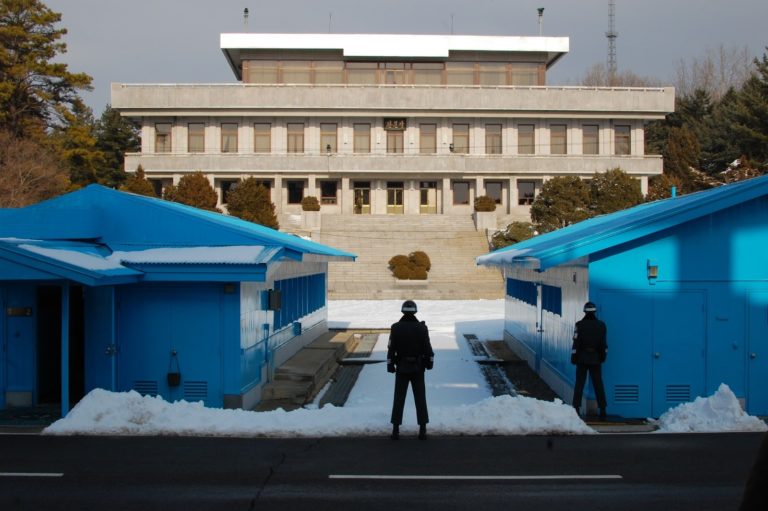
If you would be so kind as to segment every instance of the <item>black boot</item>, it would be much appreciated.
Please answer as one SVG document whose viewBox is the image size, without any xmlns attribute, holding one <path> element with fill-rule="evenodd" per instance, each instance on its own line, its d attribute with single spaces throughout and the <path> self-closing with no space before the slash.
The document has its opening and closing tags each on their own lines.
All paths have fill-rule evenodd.
<svg viewBox="0 0 768 511">
<path fill-rule="evenodd" d="M 602 420 L 606 420 L 607 415 L 606 413 L 606 409 L 604 408 L 600 408 L 599 413 L 599 418 Z"/>
<path fill-rule="evenodd" d="M 418 436 L 419 440 L 427 440 L 426 425 L 420 425 L 419 432 Z"/>
<path fill-rule="evenodd" d="M 390 438 L 393 440 L 399 440 L 399 425 L 395 424 L 393 424 L 392 429 L 392 433 Z"/>
</svg>

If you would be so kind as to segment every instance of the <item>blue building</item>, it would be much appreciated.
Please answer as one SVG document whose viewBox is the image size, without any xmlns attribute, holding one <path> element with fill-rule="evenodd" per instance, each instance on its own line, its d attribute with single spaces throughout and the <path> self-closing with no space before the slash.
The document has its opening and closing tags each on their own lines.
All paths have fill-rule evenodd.
<svg viewBox="0 0 768 511">
<path fill-rule="evenodd" d="M 84 394 L 97 387 L 120 391 L 133 390 L 170 399 L 203 400 L 207 406 L 252 408 L 260 399 L 262 385 L 270 379 L 273 369 L 327 329 L 326 285 L 328 261 L 354 261 L 354 255 L 235 218 L 166 201 L 120 192 L 95 185 L 25 208 L 0 210 L 0 408 L 61 402 L 63 413 Z"/>
<path fill-rule="evenodd" d="M 768 176 L 655 202 L 595 218 L 480 256 L 477 264 L 502 267 L 506 280 L 505 340 L 566 401 L 571 401 L 575 370 L 569 361 L 574 323 L 583 316 L 582 306 L 589 299 L 597 304 L 599 317 L 607 323 L 609 352 L 603 368 L 609 412 L 629 417 L 658 416 L 673 406 L 714 392 L 722 382 L 727 383 L 751 414 L 768 415 L 768 266 L 765 255 L 768 248 Z M 594 393 L 590 393 L 588 407 L 594 407 Z"/>
</svg>

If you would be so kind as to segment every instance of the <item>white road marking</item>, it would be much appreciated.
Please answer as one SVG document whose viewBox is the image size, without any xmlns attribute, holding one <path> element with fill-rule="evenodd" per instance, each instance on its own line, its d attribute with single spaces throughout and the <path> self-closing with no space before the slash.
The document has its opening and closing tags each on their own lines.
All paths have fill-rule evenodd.
<svg viewBox="0 0 768 511">
<path fill-rule="evenodd" d="M 42 473 L 20 472 L 0 472 L 0 477 L 61 477 L 65 474 L 61 473 Z"/>
<path fill-rule="evenodd" d="M 611 474 L 605 475 L 485 475 L 487 476 L 479 475 L 337 475 L 333 474 L 328 476 L 331 479 L 357 479 L 386 480 L 619 480 L 624 478 L 620 475 Z"/>
</svg>

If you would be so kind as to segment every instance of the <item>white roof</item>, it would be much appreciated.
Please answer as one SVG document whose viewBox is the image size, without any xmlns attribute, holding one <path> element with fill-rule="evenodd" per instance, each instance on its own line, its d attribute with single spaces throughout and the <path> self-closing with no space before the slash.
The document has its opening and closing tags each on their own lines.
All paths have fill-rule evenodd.
<svg viewBox="0 0 768 511">
<path fill-rule="evenodd" d="M 489 36 L 447 35 L 364 34 L 267 34 L 245 33 L 223 33 L 220 40 L 222 50 L 267 49 L 341 49 L 345 57 L 382 57 L 447 58 L 450 51 L 538 52 L 555 53 L 567 53 L 569 49 L 569 38 L 563 37 Z"/>
</svg>

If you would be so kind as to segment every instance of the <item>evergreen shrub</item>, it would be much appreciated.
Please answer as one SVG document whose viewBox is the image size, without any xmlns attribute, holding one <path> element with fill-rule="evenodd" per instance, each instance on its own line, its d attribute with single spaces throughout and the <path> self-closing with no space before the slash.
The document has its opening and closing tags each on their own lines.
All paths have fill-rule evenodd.
<svg viewBox="0 0 768 511">
<path fill-rule="evenodd" d="M 389 268 L 392 272 L 395 278 L 402 280 L 427 280 L 427 273 L 431 267 L 431 262 L 427 254 L 422 251 L 416 251 L 411 253 L 407 256 L 403 255 L 397 255 L 392 257 L 389 261 Z"/>
</svg>

